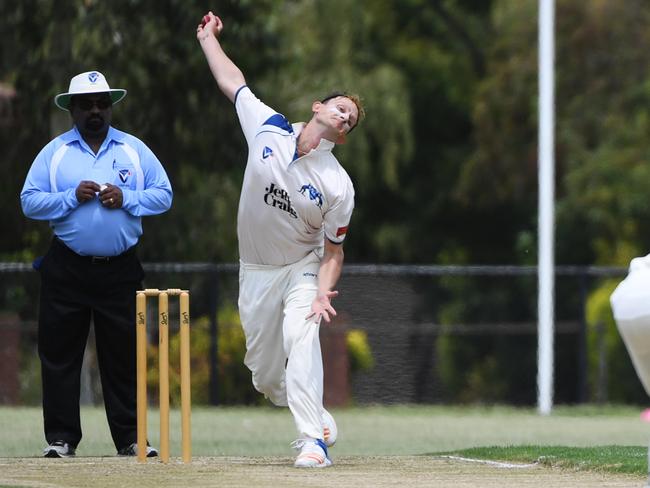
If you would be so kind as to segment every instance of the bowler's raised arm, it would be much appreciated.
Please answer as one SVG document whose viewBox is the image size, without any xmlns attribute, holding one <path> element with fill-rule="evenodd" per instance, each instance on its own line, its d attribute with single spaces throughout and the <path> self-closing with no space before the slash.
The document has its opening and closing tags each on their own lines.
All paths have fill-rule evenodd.
<svg viewBox="0 0 650 488">
<path fill-rule="evenodd" d="M 236 91 L 247 83 L 241 71 L 224 52 L 218 39 L 223 28 L 223 23 L 220 18 L 216 16 L 210 11 L 204 16 L 202 21 L 197 27 L 197 38 L 208 62 L 211 71 L 220 89 L 232 103 L 234 102 Z"/>
</svg>

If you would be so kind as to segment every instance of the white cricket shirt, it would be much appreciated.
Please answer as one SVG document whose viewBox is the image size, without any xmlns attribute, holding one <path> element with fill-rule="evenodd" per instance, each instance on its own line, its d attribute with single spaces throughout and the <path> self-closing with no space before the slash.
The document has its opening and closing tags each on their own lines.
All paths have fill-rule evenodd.
<svg viewBox="0 0 650 488">
<path fill-rule="evenodd" d="M 297 262 L 309 253 L 324 246 L 324 237 L 335 243 L 343 243 L 354 206 L 354 188 L 347 173 L 332 154 L 333 142 L 322 139 L 316 149 L 301 157 L 297 158 L 297 139 L 305 124 L 290 124 L 286 118 L 260 101 L 245 85 L 236 93 L 235 106 L 243 132 L 248 143 L 249 151 L 238 211 L 238 234 L 240 258 L 245 264 L 285 265 Z"/>
</svg>

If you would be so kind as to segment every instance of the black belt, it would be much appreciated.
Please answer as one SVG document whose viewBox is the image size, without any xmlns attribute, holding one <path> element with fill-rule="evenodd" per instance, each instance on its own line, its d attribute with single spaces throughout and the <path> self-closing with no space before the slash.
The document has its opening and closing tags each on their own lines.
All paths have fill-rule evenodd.
<svg viewBox="0 0 650 488">
<path fill-rule="evenodd" d="M 78 260 L 87 262 L 91 264 L 106 264 L 120 260 L 135 253 L 136 246 L 132 246 L 123 253 L 113 256 L 92 256 L 80 255 L 69 248 L 65 243 L 55 236 L 53 239 L 52 244 L 56 249 L 62 251 Z"/>
</svg>

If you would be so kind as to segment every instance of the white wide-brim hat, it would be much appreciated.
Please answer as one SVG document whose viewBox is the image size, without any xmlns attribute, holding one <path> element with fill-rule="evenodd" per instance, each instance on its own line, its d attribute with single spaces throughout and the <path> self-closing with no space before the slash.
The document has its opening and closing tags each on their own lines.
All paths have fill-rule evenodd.
<svg viewBox="0 0 650 488">
<path fill-rule="evenodd" d="M 108 84 L 103 74 L 97 71 L 90 71 L 76 75 L 71 79 L 68 92 L 55 95 L 54 102 L 60 109 L 68 111 L 70 107 L 70 100 L 72 96 L 84 94 L 109 93 L 113 104 L 117 103 L 125 97 L 128 92 L 124 89 L 111 89 Z"/>
</svg>

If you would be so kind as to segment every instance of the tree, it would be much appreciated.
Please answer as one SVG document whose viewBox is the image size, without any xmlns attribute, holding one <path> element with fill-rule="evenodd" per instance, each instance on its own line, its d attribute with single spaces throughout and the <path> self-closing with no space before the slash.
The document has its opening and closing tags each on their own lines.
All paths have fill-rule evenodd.
<svg viewBox="0 0 650 488">
<path fill-rule="evenodd" d="M 556 158 L 557 190 L 557 262 L 578 263 L 628 264 L 630 258 L 647 248 L 650 236 L 644 223 L 649 218 L 645 190 L 650 180 L 647 162 L 649 154 L 647 105 L 648 51 L 632 47 L 647 43 L 650 8 L 642 1 L 619 2 L 610 0 L 586 3 L 573 0 L 559 0 L 557 4 Z M 537 179 L 537 50 L 536 6 L 532 1 L 501 0 L 495 4 L 493 13 L 494 39 L 489 48 L 487 75 L 481 82 L 473 113 L 476 148 L 463 167 L 457 190 L 466 215 L 480 215 L 494 224 L 493 239 L 480 244 L 504 261 L 535 262 Z M 483 256 L 480 250 L 473 249 L 471 255 Z"/>
</svg>

